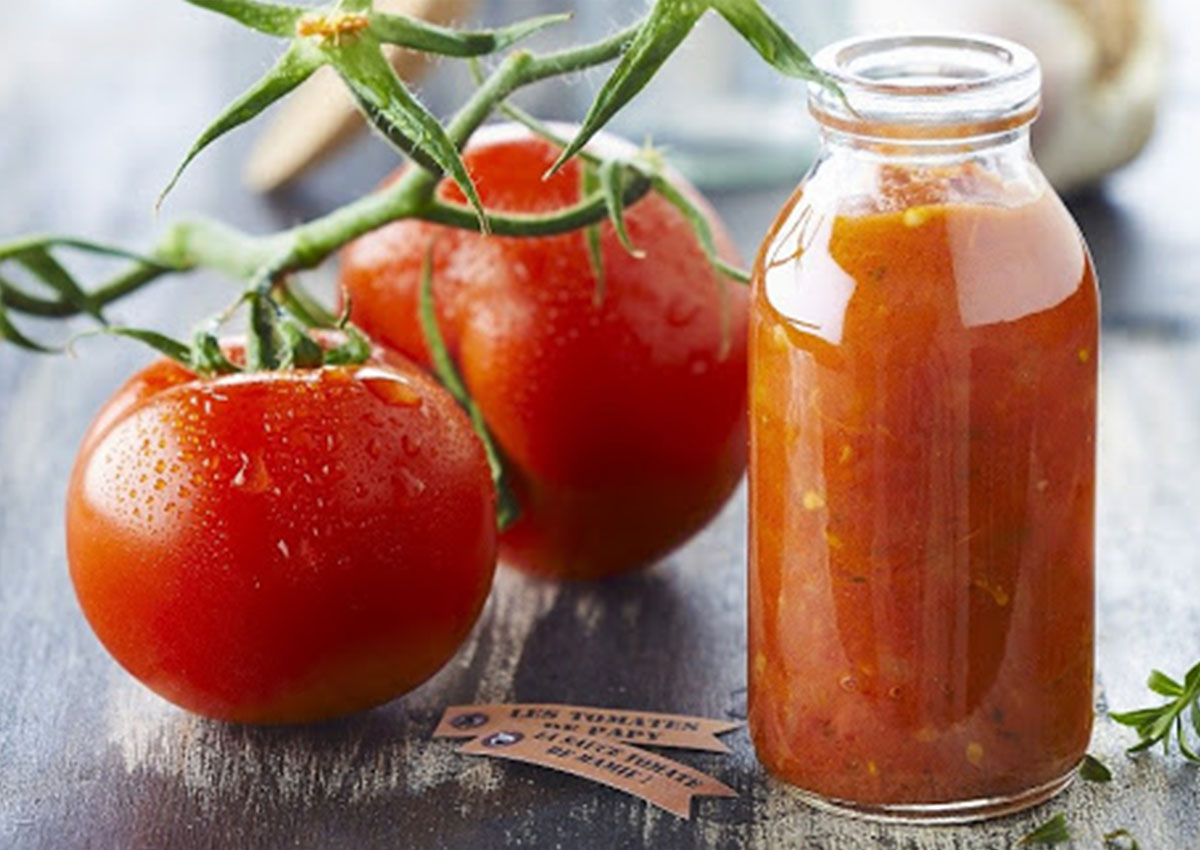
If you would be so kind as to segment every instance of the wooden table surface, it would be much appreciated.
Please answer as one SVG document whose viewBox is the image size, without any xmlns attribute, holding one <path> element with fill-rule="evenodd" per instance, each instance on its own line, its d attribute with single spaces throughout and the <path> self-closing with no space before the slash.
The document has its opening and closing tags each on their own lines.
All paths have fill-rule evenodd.
<svg viewBox="0 0 1200 850">
<path fill-rule="evenodd" d="M 107 657 L 81 618 L 66 573 L 61 515 L 64 487 L 76 445 L 96 408 L 147 355 L 131 344 L 93 339 L 75 361 L 0 350 L 0 848 L 463 848 L 534 847 L 1007 848 L 1042 818 L 1064 810 L 1080 832 L 1079 848 L 1099 848 L 1102 832 L 1128 826 L 1147 850 L 1200 848 L 1200 773 L 1177 756 L 1124 757 L 1131 734 L 1099 716 L 1093 748 L 1117 773 L 1111 786 L 1081 784 L 1029 814 L 962 829 L 876 826 L 809 811 L 759 768 L 744 730 L 731 735 L 732 756 L 681 755 L 737 789 L 738 799 L 702 801 L 690 821 L 679 820 L 632 798 L 538 768 L 456 756 L 450 744 L 429 740 L 437 713 L 449 703 L 506 700 L 572 702 L 740 718 L 745 713 L 744 492 L 691 544 L 641 575 L 596 586 L 544 584 L 501 570 L 488 607 L 468 644 L 435 679 L 399 703 L 321 728 L 262 729 L 227 726 L 185 715 L 143 690 Z M 1152 665 L 1179 675 L 1200 656 L 1200 233 L 1195 209 L 1200 195 L 1200 56 L 1179 43 L 1160 131 L 1144 158 L 1109 181 L 1104 191 L 1073 202 L 1099 261 L 1104 295 L 1097 706 L 1134 707 L 1149 701 L 1142 682 Z M 275 47 L 180 2 L 48 0 L 9 18 L 0 30 L 0 236 L 52 229 L 144 245 L 158 226 L 150 210 L 154 194 L 205 117 L 265 67 Z M 365 191 L 389 168 L 390 153 L 363 144 L 302 187 L 269 201 L 244 194 L 236 176 L 250 138 L 242 133 L 204 158 L 187 177 L 164 215 L 200 210 L 256 230 L 275 229 Z M 117 309 L 126 321 L 183 330 L 233 297 L 230 284 L 201 275 L 157 287 Z M 747 253 L 752 251 L 784 192 L 718 197 Z M 1189 0 L 1163 4 L 1176 32 L 1200 24 Z"/>
</svg>

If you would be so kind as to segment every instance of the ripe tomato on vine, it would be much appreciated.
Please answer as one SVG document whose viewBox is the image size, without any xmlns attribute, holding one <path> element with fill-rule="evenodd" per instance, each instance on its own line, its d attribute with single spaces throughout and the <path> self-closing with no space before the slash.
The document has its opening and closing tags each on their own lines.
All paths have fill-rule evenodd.
<svg viewBox="0 0 1200 850">
<path fill-rule="evenodd" d="M 102 643 L 130 673 L 167 699 L 198 714 L 238 722 L 283 723 L 321 721 L 378 705 L 414 688 L 440 668 L 458 648 L 475 621 L 490 588 L 495 562 L 495 497 L 482 447 L 455 401 L 423 372 L 396 355 L 380 355 L 361 365 L 200 377 L 170 360 L 159 360 L 137 374 L 109 401 L 84 439 L 67 492 L 67 538 L 71 575 L 83 611 Z"/>
<path fill-rule="evenodd" d="M 468 388 L 509 464 L 521 516 L 500 540 L 504 561 L 549 578 L 596 578 L 643 566 L 683 542 L 711 519 L 740 480 L 746 460 L 746 291 L 714 268 L 686 217 L 667 200 L 652 192 L 624 211 L 624 224 L 636 255 L 621 245 L 614 225 L 604 224 L 600 235 L 602 290 L 582 232 L 538 238 L 487 237 L 416 220 L 393 223 L 352 243 L 342 254 L 342 280 L 357 325 L 379 342 L 427 364 L 429 355 L 417 314 L 425 258 L 432 245 L 434 289 L 439 321 Z M 463 155 L 487 208 L 506 213 L 552 214 L 580 202 L 585 164 L 574 159 L 548 179 L 542 179 L 560 152 L 555 145 L 515 125 L 492 125 L 479 133 Z M 730 236 L 692 188 L 683 187 L 708 221 L 721 256 L 730 261 L 737 257 Z M 632 156 L 637 151 L 612 137 L 603 137 L 594 149 L 602 156 Z M 462 202 L 456 187 L 448 181 L 438 190 L 445 201 Z"/>
</svg>

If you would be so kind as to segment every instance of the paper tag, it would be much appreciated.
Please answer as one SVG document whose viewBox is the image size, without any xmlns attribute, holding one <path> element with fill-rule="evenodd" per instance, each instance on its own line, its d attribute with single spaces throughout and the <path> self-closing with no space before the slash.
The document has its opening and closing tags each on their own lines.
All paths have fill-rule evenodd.
<svg viewBox="0 0 1200 850">
<path fill-rule="evenodd" d="M 743 724 L 681 715 L 554 704 L 491 704 L 470 706 L 452 706 L 445 711 L 433 736 L 451 738 L 480 737 L 503 729 L 514 722 L 545 729 L 645 746 L 691 749 L 727 753 L 730 749 L 714 736 L 739 728 Z"/>
<path fill-rule="evenodd" d="M 546 728 L 536 719 L 508 721 L 463 744 L 458 751 L 465 754 L 490 756 L 540 765 L 582 777 L 637 796 L 682 818 L 690 818 L 691 799 L 696 796 L 734 797 L 737 793 L 726 785 L 686 765 L 634 746 L 590 735 Z M 464 733 L 458 728 L 456 736 Z"/>
</svg>

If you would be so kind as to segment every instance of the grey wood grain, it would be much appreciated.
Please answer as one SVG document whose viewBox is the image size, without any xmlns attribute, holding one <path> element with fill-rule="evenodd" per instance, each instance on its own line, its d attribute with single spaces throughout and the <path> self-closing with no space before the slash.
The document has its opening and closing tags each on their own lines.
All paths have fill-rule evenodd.
<svg viewBox="0 0 1200 850">
<path fill-rule="evenodd" d="M 556 586 L 502 570 L 485 614 L 466 646 L 434 680 L 403 700 L 355 719 L 308 729 L 252 729 L 210 723 L 172 709 L 127 677 L 98 646 L 77 609 L 66 572 L 60 505 L 75 446 L 95 409 L 146 355 L 130 345 L 91 340 L 76 361 L 0 351 L 0 848 L 482 848 L 505 847 L 830 848 L 1006 848 L 1049 813 L 1064 810 L 1079 829 L 1081 848 L 1099 847 L 1102 832 L 1128 826 L 1147 848 L 1200 848 L 1200 773 L 1175 756 L 1124 757 L 1129 734 L 1101 718 L 1092 749 L 1115 768 L 1112 786 L 1078 785 L 1039 811 L 978 826 L 938 829 L 871 825 L 809 811 L 759 769 L 744 731 L 731 736 L 732 756 L 681 755 L 739 790 L 738 799 L 702 801 L 692 821 L 681 821 L 619 794 L 528 766 L 459 757 L 429 736 L 440 709 L 450 703 L 503 700 L 560 701 L 740 717 L 744 714 L 744 493 L 689 546 L 640 575 L 600 585 Z M 1200 130 L 1200 66 L 1184 56 L 1159 136 L 1145 159 L 1075 206 L 1099 260 L 1105 299 L 1099 543 L 1099 705 L 1126 708 L 1145 703 L 1144 677 L 1153 664 L 1177 674 L 1200 656 L 1200 384 L 1200 250 L 1191 209 L 1200 193 L 1193 143 Z M 266 65 L 273 48 L 181 3 L 47 0 L 0 33 L 0 234 L 62 229 L 135 244 L 153 233 L 152 198 L 201 121 Z M 245 196 L 235 178 L 247 140 L 239 135 L 204 157 L 167 210 L 203 209 L 255 229 L 274 228 L 369 188 L 388 167 L 390 155 L 364 143 L 304 188 L 270 202 Z M 145 293 L 120 309 L 123 318 L 184 330 L 197 318 L 223 306 L 233 291 L 214 277 L 198 276 Z M 758 193 L 717 199 L 749 254 L 782 197 Z M 1195 26 L 1200 16 L 1185 0 L 1175 0 L 1166 11 Z"/>
</svg>

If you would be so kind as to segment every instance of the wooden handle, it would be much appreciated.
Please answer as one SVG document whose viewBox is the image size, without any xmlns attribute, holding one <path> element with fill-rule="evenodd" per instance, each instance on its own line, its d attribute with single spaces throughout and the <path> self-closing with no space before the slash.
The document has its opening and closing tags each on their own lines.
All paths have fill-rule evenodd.
<svg viewBox="0 0 1200 850">
<path fill-rule="evenodd" d="M 260 192 L 268 192 L 279 188 L 306 171 L 358 134 L 366 125 L 334 70 L 325 66 L 279 106 L 279 112 L 257 141 L 245 165 L 243 179 L 247 187 Z M 470 15 L 478 0 L 377 0 L 376 8 L 381 11 L 418 17 L 440 25 L 447 25 Z M 418 81 L 430 65 L 430 57 L 426 54 L 393 47 L 384 47 L 389 59 L 403 81 Z"/>
</svg>

